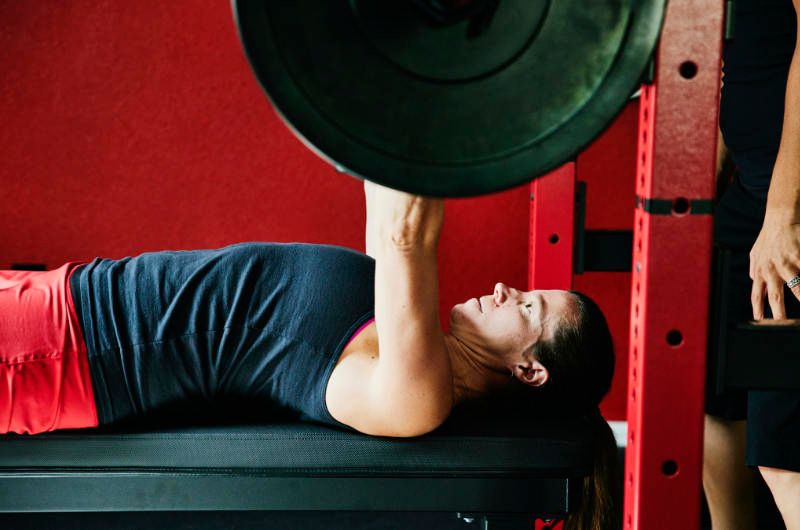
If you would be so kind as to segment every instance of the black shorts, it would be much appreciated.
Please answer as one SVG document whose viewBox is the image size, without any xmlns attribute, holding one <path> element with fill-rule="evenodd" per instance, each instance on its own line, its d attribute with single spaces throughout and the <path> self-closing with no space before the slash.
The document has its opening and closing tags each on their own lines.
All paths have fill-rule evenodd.
<svg viewBox="0 0 800 530">
<path fill-rule="evenodd" d="M 710 384 L 706 399 L 706 413 L 730 420 L 747 420 L 747 465 L 774 467 L 796 471 L 800 471 L 800 392 L 732 391 L 720 396 L 714 394 Z M 750 301 L 752 282 L 749 276 L 749 253 L 761 229 L 766 207 L 766 201 L 753 195 L 742 187 L 738 179 L 734 179 L 717 206 L 714 223 L 714 244 L 731 250 L 730 291 L 728 313 L 729 321 L 742 322 L 753 319 Z M 788 318 L 800 318 L 800 303 L 787 289 L 785 297 Z M 765 315 L 771 317 L 769 307 L 765 300 Z M 758 362 L 758 352 L 753 352 L 753 362 Z"/>
</svg>

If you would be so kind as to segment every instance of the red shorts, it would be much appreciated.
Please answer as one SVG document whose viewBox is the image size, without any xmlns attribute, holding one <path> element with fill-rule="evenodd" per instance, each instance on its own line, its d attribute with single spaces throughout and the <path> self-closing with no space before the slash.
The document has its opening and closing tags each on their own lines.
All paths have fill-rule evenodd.
<svg viewBox="0 0 800 530">
<path fill-rule="evenodd" d="M 77 316 L 69 287 L 69 276 L 80 263 L 68 263 L 56 270 L 43 272 L 15 271 L 0 271 L 0 433 L 12 432 L 33 434 L 60 429 L 97 427 L 98 421 L 85 343 Z"/>
</svg>

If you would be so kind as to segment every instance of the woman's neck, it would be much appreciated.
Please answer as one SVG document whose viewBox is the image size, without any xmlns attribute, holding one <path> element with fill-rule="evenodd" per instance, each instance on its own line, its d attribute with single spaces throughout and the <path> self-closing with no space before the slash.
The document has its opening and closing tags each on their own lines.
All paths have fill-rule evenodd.
<svg viewBox="0 0 800 530">
<path fill-rule="evenodd" d="M 496 361 L 487 355 L 472 349 L 454 335 L 449 334 L 445 336 L 445 344 L 450 360 L 453 378 L 453 407 L 464 401 L 474 399 L 484 396 L 499 388 L 506 386 L 510 381 L 510 376 L 506 369 L 497 365 Z"/>
</svg>

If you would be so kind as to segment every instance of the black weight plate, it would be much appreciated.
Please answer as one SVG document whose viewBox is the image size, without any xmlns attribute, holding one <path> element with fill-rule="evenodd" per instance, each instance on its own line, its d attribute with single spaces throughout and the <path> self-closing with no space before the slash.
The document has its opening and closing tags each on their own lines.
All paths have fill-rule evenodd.
<svg viewBox="0 0 800 530">
<path fill-rule="evenodd" d="M 609 124 L 638 85 L 658 37 L 666 0 L 498 0 L 493 16 L 444 25 L 435 22 L 410 0 L 234 0 L 233 7 L 243 45 L 254 71 L 279 113 L 296 133 L 316 152 L 347 173 L 410 192 L 435 196 L 469 196 L 502 190 L 526 182 L 571 159 Z"/>
</svg>

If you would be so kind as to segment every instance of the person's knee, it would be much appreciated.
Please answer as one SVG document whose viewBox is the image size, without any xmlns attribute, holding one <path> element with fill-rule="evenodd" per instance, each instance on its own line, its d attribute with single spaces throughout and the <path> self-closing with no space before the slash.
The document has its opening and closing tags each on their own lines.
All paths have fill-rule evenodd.
<svg viewBox="0 0 800 530">
<path fill-rule="evenodd" d="M 714 528 L 755 528 L 754 481 L 754 473 L 744 465 L 744 442 L 746 435 L 746 422 L 727 420 L 706 414 L 705 421 L 703 472 L 703 485 Z"/>
<path fill-rule="evenodd" d="M 704 453 L 703 464 L 703 482 L 708 494 L 710 488 L 738 497 L 751 494 L 753 475 L 744 463 L 745 453 L 746 423 L 742 421 L 730 421 L 707 415 L 705 419 Z"/>
<path fill-rule="evenodd" d="M 704 461 L 710 464 L 721 460 L 728 464 L 736 460 L 743 460 L 746 435 L 746 423 L 742 421 L 728 421 L 706 414 L 704 433 Z"/>
</svg>

